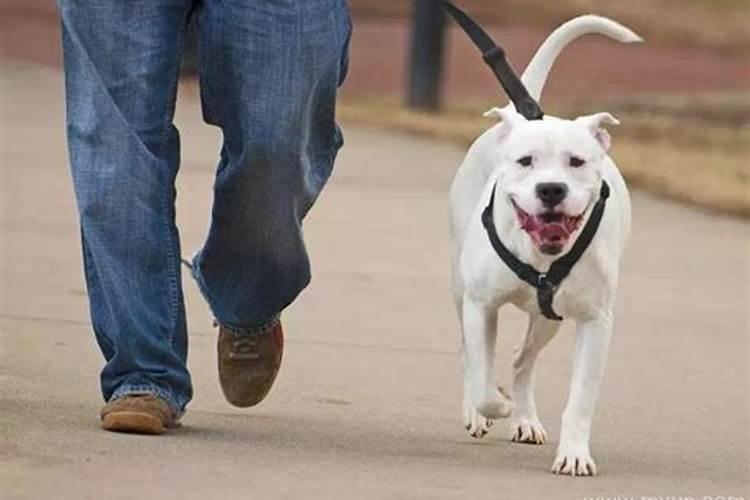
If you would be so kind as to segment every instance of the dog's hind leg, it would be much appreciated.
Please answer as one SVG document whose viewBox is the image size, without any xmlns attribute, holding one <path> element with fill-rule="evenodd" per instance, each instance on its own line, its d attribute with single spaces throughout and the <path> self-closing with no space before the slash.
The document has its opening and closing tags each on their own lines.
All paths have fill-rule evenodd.
<svg viewBox="0 0 750 500">
<path fill-rule="evenodd" d="M 497 388 L 495 381 L 494 361 L 497 332 L 497 310 L 476 302 L 464 296 L 462 308 L 462 349 L 464 376 L 464 423 L 466 428 L 473 437 L 483 437 L 491 425 L 493 419 L 508 417 L 512 413 L 513 405 L 510 399 Z"/>
<path fill-rule="evenodd" d="M 512 421 L 512 441 L 516 442 L 536 444 L 544 444 L 547 440 L 547 435 L 539 419 L 534 397 L 534 368 L 538 355 L 554 336 L 559 328 L 561 322 L 549 320 L 540 315 L 530 315 L 527 333 L 514 353 L 513 364 L 513 399 L 515 406 Z"/>
</svg>

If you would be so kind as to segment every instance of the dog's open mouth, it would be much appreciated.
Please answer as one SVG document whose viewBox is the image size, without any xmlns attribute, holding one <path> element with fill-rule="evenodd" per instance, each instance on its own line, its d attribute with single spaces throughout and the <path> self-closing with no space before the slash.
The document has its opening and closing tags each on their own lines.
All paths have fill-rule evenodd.
<svg viewBox="0 0 750 500">
<path fill-rule="evenodd" d="M 541 214 L 532 215 L 522 210 L 515 202 L 511 200 L 521 228 L 529 234 L 534 245 L 543 253 L 550 255 L 556 255 L 561 252 L 573 233 L 579 228 L 583 218 L 583 214 L 573 216 L 560 212 L 547 211 Z"/>
</svg>

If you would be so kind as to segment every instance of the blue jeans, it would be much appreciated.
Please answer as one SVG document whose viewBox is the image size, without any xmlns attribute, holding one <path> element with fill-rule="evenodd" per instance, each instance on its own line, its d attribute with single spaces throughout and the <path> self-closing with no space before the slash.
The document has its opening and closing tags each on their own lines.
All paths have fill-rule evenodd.
<svg viewBox="0 0 750 500">
<path fill-rule="evenodd" d="M 302 221 L 327 180 L 342 139 L 334 120 L 336 91 L 345 77 L 351 24 L 346 0 L 57 0 L 63 27 L 69 153 L 80 219 L 84 264 L 93 328 L 106 362 L 100 377 L 105 401 L 131 393 L 152 392 L 162 397 L 181 413 L 193 394 L 187 367 L 187 332 L 181 280 L 179 235 L 175 222 L 175 181 L 180 159 L 180 139 L 173 118 L 184 33 L 191 17 L 198 26 L 202 109 L 205 122 L 221 128 L 224 140 L 217 167 L 211 223 L 207 239 L 193 261 L 193 275 L 217 320 L 238 332 L 256 330 L 273 321 L 310 281 L 310 268 L 301 231 Z"/>
</svg>

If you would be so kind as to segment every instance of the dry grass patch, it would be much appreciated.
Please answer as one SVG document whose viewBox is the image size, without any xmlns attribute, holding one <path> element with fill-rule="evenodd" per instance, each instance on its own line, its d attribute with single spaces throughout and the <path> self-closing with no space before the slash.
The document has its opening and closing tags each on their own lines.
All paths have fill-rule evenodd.
<svg viewBox="0 0 750 500">
<path fill-rule="evenodd" d="M 586 111 L 577 114 L 573 108 L 562 112 L 555 110 L 552 114 L 560 116 L 573 116 L 601 109 L 609 110 L 620 118 L 622 125 L 612 131 L 614 146 L 613 155 L 629 184 L 679 201 L 724 213 L 750 218 L 750 96 L 732 96 L 719 98 L 691 98 L 689 106 L 682 106 L 678 97 L 657 101 L 646 107 L 635 101 L 586 106 Z M 340 119 L 345 123 L 393 129 L 451 142 L 466 147 L 493 122 L 481 117 L 482 108 L 473 106 L 453 108 L 437 114 L 418 113 L 406 110 L 394 100 L 375 99 L 342 102 L 340 108 Z"/>
</svg>

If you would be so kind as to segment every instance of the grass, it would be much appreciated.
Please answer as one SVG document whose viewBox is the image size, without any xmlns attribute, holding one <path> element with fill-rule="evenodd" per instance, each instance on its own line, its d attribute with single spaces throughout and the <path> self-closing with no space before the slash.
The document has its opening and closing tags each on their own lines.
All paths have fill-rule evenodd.
<svg viewBox="0 0 750 500">
<path fill-rule="evenodd" d="M 689 101 L 679 97 L 652 99 L 648 102 L 630 101 L 586 104 L 585 109 L 548 109 L 551 114 L 570 117 L 605 109 L 617 115 L 623 125 L 611 130 L 614 145 L 611 153 L 630 185 L 696 206 L 750 219 L 750 95 L 738 95 L 691 97 Z M 341 102 L 340 119 L 345 123 L 393 129 L 451 142 L 465 148 L 492 123 L 481 116 L 482 107 L 471 105 L 448 109 L 438 114 L 410 112 L 391 99 L 359 100 Z"/>
</svg>

